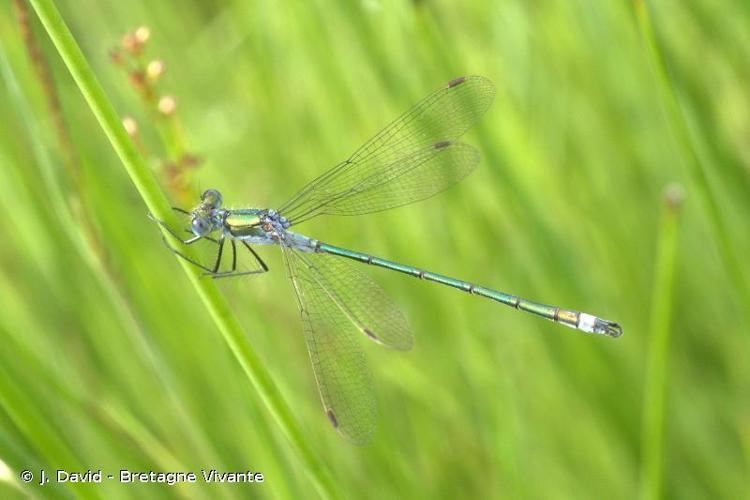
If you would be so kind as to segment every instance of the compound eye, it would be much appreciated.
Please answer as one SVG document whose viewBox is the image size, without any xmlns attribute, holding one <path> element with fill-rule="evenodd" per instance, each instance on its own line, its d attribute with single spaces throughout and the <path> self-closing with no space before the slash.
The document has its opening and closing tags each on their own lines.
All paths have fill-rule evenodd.
<svg viewBox="0 0 750 500">
<path fill-rule="evenodd" d="M 218 208 L 221 206 L 223 199 L 221 194 L 217 190 L 213 189 L 208 189 L 201 195 L 201 199 L 203 203 L 207 206 L 211 208 Z"/>
<path fill-rule="evenodd" d="M 206 219 L 201 217 L 197 217 L 192 220 L 191 224 L 191 228 L 194 234 L 198 236 L 202 236 L 208 233 L 210 229 L 210 225 Z"/>
</svg>

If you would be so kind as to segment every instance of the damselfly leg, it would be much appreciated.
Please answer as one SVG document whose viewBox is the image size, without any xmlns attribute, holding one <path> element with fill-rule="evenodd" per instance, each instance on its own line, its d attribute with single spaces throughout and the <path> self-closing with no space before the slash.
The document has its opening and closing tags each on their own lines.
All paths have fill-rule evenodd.
<svg viewBox="0 0 750 500">
<path fill-rule="evenodd" d="M 237 271 L 237 249 L 235 239 L 230 239 L 232 250 L 232 261 L 231 268 L 226 271 L 219 271 L 223 257 L 223 250 L 226 239 L 223 233 L 218 239 L 210 236 L 193 236 L 184 240 L 179 235 L 163 221 L 155 218 L 150 214 L 147 216 L 164 229 L 179 242 L 185 245 L 190 245 L 202 240 L 210 242 L 218 246 L 215 257 L 213 267 L 209 267 L 186 255 L 171 244 L 164 235 L 162 238 L 164 244 L 171 252 L 193 265 L 205 271 L 201 276 L 216 278 L 220 278 L 234 276 L 242 276 L 266 273 L 269 268 L 256 251 L 248 244 L 244 241 L 241 242 L 252 255 L 259 268 L 248 271 Z M 190 212 L 178 207 L 172 207 L 173 210 L 183 214 L 190 215 Z M 186 230 L 187 233 L 193 234 L 190 230 Z"/>
</svg>

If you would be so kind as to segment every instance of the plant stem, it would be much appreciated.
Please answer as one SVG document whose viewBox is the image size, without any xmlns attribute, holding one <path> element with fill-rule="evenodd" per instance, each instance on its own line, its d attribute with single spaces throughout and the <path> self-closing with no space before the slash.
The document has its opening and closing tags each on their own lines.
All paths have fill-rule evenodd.
<svg viewBox="0 0 750 500">
<path fill-rule="evenodd" d="M 30 167 L 21 169 L 28 186 L 36 185 L 40 180 L 45 189 L 46 211 L 54 213 L 53 219 L 44 223 L 53 225 L 59 232 L 50 231 L 48 237 L 58 240 L 61 245 L 65 242 L 79 255 L 115 312 L 114 319 L 119 322 L 132 344 L 150 364 L 154 374 L 161 383 L 166 394 L 174 409 L 177 419 L 182 421 L 184 429 L 192 429 L 189 415 L 176 395 L 172 381 L 173 376 L 167 366 L 161 362 L 160 353 L 147 340 L 147 335 L 114 267 L 108 265 L 107 253 L 96 251 L 105 247 L 96 244 L 101 240 L 97 232 L 88 232 L 88 228 L 95 227 L 85 206 L 78 201 L 85 191 L 82 186 L 74 185 L 71 193 L 65 193 L 56 181 L 55 164 L 46 149 L 39 128 L 32 123 L 29 103 L 24 100 L 21 87 L 7 60 L 5 48 L 0 43 L 0 73 L 9 93 L 8 102 L 12 103 L 19 117 L 18 127 L 26 130 L 30 139 L 29 158 L 40 166 L 39 172 Z M 51 72 L 43 84 L 49 86 L 44 95 L 57 95 L 54 79 Z M 199 452 L 207 459 L 215 455 L 204 446 Z M 197 442 L 203 439 L 202 435 L 190 435 Z M 22 196 L 31 197 L 31 192 L 24 192 Z M 17 0 L 24 8 L 26 0 Z M 39 57 L 44 58 L 43 52 L 39 52 Z M 83 239 L 78 229 L 83 231 Z M 96 241 L 89 238 L 96 236 Z"/>
<path fill-rule="evenodd" d="M 173 220 L 173 215 L 166 197 L 158 185 L 152 173 L 145 164 L 132 143 L 114 109 L 52 0 L 30 0 L 34 9 L 84 97 L 151 213 L 157 218 L 168 221 Z M 330 476 L 311 447 L 307 443 L 299 426 L 266 369 L 257 355 L 247 342 L 245 334 L 236 318 L 212 281 L 200 278 L 199 272 L 193 266 L 181 260 L 182 266 L 230 348 L 279 426 L 297 453 L 319 493 L 326 498 L 334 496 L 334 490 Z"/>
<path fill-rule="evenodd" d="M 674 186 L 667 188 L 664 198 L 660 224 L 654 282 L 652 294 L 652 307 L 650 325 L 650 339 L 643 407 L 643 421 L 641 451 L 642 455 L 641 468 L 641 499 L 646 500 L 656 500 L 660 498 L 663 473 L 664 419 L 670 330 L 672 317 L 672 304 L 675 276 L 675 259 L 679 211 L 682 200 L 682 193 L 680 188 Z"/>
<path fill-rule="evenodd" d="M 750 282 L 744 278 L 743 267 L 733 246 L 715 194 L 708 178 L 708 169 L 699 156 L 673 81 L 667 69 L 665 59 L 656 37 L 645 0 L 634 0 L 634 7 L 643 39 L 647 47 L 649 56 L 657 77 L 670 125 L 676 138 L 699 196 L 705 206 L 721 256 L 730 280 L 738 293 L 740 310 L 744 312 L 745 321 L 750 325 Z"/>
</svg>

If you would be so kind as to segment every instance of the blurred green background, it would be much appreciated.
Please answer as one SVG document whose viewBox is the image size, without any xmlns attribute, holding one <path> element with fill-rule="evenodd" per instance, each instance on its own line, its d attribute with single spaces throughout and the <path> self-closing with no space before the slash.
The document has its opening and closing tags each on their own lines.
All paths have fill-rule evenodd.
<svg viewBox="0 0 750 500">
<path fill-rule="evenodd" d="M 128 1 L 58 1 L 60 10 L 118 112 L 137 123 L 139 144 L 175 204 L 190 205 L 199 189 L 218 187 L 230 206 L 278 206 L 299 187 L 342 159 L 400 112 L 451 78 L 464 74 L 486 74 L 498 87 L 495 105 L 465 140 L 483 151 L 481 168 L 458 187 L 418 205 L 360 218 L 322 218 L 298 228 L 316 238 L 621 322 L 626 334 L 617 340 L 588 336 L 455 291 L 372 268 L 366 269 L 403 308 L 417 337 L 413 352 L 390 352 L 362 339 L 377 392 L 380 428 L 369 447 L 352 447 L 333 432 L 321 411 L 294 299 L 277 248 L 259 249 L 272 272 L 259 278 L 218 283 L 244 328 L 341 497 L 401 498 L 738 498 L 746 495 L 750 476 L 750 366 L 747 346 L 750 233 L 750 10 L 745 1 L 668 0 L 651 7 L 651 33 L 640 2 L 509 1 Z M 10 497 L 315 497 L 309 476 L 248 381 L 174 257 L 164 249 L 146 208 L 33 12 L 21 23 L 17 0 L 0 5 L 0 449 L 0 496 Z M 215 486 L 25 485 L 17 478 L 21 469 L 196 470 L 262 470 L 264 484 Z M 120 45 L 122 37 L 144 24 L 151 32 L 137 59 Z M 165 73 L 142 84 L 128 74 L 157 59 L 165 63 Z M 167 116 L 157 110 L 157 101 L 172 95 L 178 107 Z M 50 88 L 59 96 L 59 114 L 50 109 Z M 39 78 L 40 61 L 48 62 L 51 79 Z M 669 77 L 660 76 L 658 58 L 663 57 Z M 121 63 L 114 65 L 110 51 L 117 46 Z"/>
</svg>

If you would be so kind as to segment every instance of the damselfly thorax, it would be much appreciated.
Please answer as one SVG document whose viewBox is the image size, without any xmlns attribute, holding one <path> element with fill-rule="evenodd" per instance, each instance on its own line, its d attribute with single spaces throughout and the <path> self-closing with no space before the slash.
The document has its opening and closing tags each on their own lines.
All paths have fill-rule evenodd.
<svg viewBox="0 0 750 500">
<path fill-rule="evenodd" d="M 285 230 L 284 223 L 278 215 L 272 210 L 251 208 L 249 209 L 235 209 L 227 210 L 223 222 L 223 231 L 227 237 L 241 239 L 251 244 L 272 244 L 277 243 L 283 236 Z"/>
<path fill-rule="evenodd" d="M 314 240 L 288 230 L 290 224 L 288 220 L 272 209 L 251 209 L 230 209 L 225 211 L 222 229 L 225 237 L 240 240 L 249 244 L 266 245 L 280 245 L 306 252 L 311 252 L 315 250 L 310 242 Z"/>
</svg>

